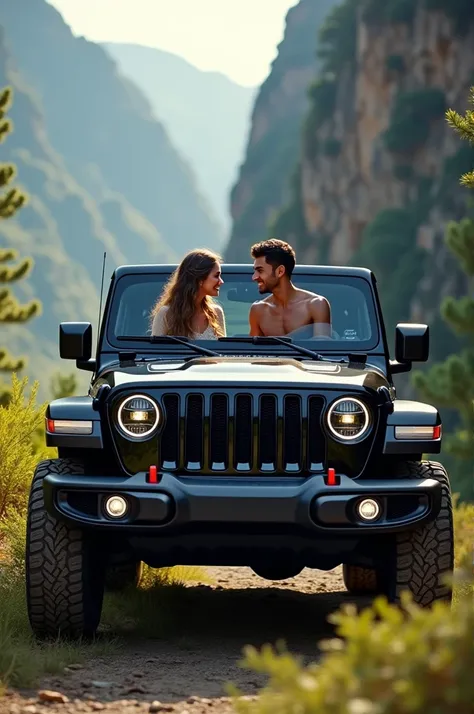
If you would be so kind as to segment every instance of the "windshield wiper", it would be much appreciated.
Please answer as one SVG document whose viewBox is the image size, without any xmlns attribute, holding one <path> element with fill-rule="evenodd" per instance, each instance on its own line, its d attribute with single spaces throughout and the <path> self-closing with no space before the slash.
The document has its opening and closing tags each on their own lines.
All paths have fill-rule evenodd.
<svg viewBox="0 0 474 714">
<path fill-rule="evenodd" d="M 187 338 L 179 338 L 175 336 L 167 335 L 158 335 L 156 336 L 151 336 L 149 340 L 153 343 L 175 343 L 183 345 L 190 349 L 202 354 L 213 356 L 221 356 L 220 354 L 212 350 L 203 347 L 198 345 L 191 341 Z"/>
</svg>

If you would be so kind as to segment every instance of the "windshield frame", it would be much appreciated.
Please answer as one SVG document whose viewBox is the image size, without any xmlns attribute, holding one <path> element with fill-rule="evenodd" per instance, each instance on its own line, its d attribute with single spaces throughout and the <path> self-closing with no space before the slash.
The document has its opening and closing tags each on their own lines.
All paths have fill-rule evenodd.
<svg viewBox="0 0 474 714">
<path fill-rule="evenodd" d="M 349 341 L 326 341 L 315 339 L 300 339 L 293 337 L 292 341 L 316 352 L 327 354 L 347 354 L 353 352 L 363 352 L 367 354 L 385 354 L 386 338 L 380 312 L 380 304 L 370 270 L 344 267 L 321 267 L 300 265 L 295 267 L 293 275 L 317 279 L 346 278 L 364 282 L 363 289 L 374 332 L 372 340 L 355 344 Z M 150 266 L 133 266 L 127 271 L 125 266 L 118 269 L 113 277 L 104 312 L 105 321 L 102 325 L 98 352 L 132 350 L 142 353 L 156 354 L 158 344 L 143 336 L 117 337 L 113 329 L 124 284 L 131 279 L 137 282 L 147 281 L 152 277 L 166 281 L 176 266 L 172 265 Z M 230 336 L 224 341 L 199 339 L 194 342 L 206 348 L 227 354 L 247 353 L 251 347 L 252 352 L 271 353 L 287 351 L 283 344 L 261 345 L 235 341 Z M 250 282 L 254 266 L 246 264 L 235 264 L 231 265 L 222 263 L 222 276 L 225 282 L 226 275 L 248 277 Z M 171 343 L 159 343 L 159 354 L 164 355 L 177 352 L 189 355 L 190 351 L 186 347 Z"/>
</svg>

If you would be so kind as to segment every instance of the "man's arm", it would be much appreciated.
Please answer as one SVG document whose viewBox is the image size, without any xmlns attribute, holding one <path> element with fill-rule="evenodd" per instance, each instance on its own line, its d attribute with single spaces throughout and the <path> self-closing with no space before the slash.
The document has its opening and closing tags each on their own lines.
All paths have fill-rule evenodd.
<svg viewBox="0 0 474 714">
<path fill-rule="evenodd" d="M 249 311 L 249 322 L 250 330 L 249 334 L 252 336 L 263 336 L 264 333 L 261 330 L 259 323 L 259 308 L 258 304 L 253 303 Z"/>
<path fill-rule="evenodd" d="M 310 311 L 313 322 L 313 336 L 318 337 L 320 336 L 331 337 L 332 335 L 331 312 L 330 305 L 327 299 L 323 297 L 318 297 L 311 300 Z"/>
</svg>

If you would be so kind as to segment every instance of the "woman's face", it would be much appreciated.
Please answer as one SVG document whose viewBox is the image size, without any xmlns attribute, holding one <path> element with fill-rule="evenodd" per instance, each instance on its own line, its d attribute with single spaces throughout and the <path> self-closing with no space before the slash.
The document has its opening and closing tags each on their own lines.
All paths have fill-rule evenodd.
<svg viewBox="0 0 474 714">
<path fill-rule="evenodd" d="M 221 267 L 219 263 L 216 263 L 211 270 L 209 274 L 202 284 L 202 293 L 207 296 L 216 297 L 219 295 L 219 288 L 224 282 L 221 277 Z"/>
</svg>

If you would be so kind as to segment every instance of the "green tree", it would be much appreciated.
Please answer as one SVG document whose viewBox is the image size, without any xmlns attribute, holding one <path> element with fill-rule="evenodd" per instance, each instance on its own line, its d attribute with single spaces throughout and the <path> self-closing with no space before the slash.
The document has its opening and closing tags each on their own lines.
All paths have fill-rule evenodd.
<svg viewBox="0 0 474 714">
<path fill-rule="evenodd" d="M 453 333 L 465 338 L 466 347 L 458 354 L 452 354 L 444 362 L 436 364 L 426 372 L 414 372 L 412 382 L 424 398 L 442 407 L 455 410 L 458 416 L 456 432 L 446 435 L 444 449 L 452 458 L 451 468 L 453 488 L 460 493 L 462 499 L 474 501 L 474 300 L 473 296 L 474 278 L 474 220 L 467 217 L 459 222 L 450 222 L 447 227 L 445 240 L 448 247 L 458 260 L 461 268 L 467 277 L 467 294 L 458 299 L 449 296 L 441 303 L 441 316 Z M 468 110 L 464 117 L 451 109 L 446 112 L 447 122 L 464 138 L 474 145 L 474 111 Z M 474 188 L 474 172 L 464 173 L 460 180 L 463 185 Z M 470 102 L 474 105 L 474 87 L 470 93 Z"/>
<path fill-rule="evenodd" d="M 31 270 L 33 262 L 30 258 L 25 258 L 10 266 L 6 264 L 17 260 L 18 256 L 17 252 L 9 248 L 0 248 L 0 323 L 24 323 L 40 313 L 41 305 L 37 299 L 21 305 L 7 286 L 26 277 Z M 13 216 L 25 205 L 27 198 L 23 192 L 10 185 L 16 176 L 16 167 L 11 164 L 0 164 L 0 220 L 7 220 Z M 12 130 L 12 122 L 5 116 L 12 103 L 12 89 L 8 87 L 0 91 L 0 143 L 4 142 Z M 25 360 L 21 358 L 12 358 L 6 348 L 0 348 L 0 372 L 7 373 L 15 372 L 25 367 Z M 4 385 L 0 385 L 0 402 L 9 401 L 10 389 Z"/>
<path fill-rule="evenodd" d="M 446 113 L 446 117 L 449 124 L 460 136 L 464 140 L 474 145 L 474 110 L 467 109 L 464 116 L 462 116 L 453 109 L 449 109 Z M 462 175 L 460 179 L 461 184 L 470 188 L 474 188 L 474 170 Z M 470 91 L 469 102 L 474 108 L 474 87 L 473 86 Z"/>
</svg>

